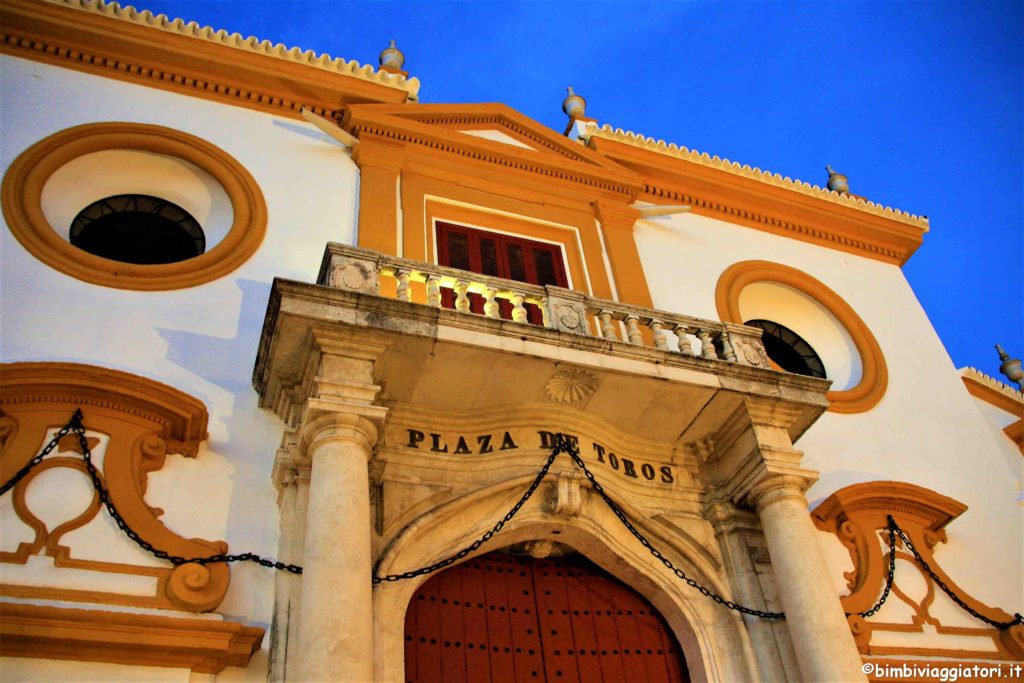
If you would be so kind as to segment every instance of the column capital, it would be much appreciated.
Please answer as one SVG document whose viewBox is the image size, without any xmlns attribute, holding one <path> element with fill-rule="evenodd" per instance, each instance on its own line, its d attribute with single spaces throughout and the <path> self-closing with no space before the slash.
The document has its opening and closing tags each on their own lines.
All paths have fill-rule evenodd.
<svg viewBox="0 0 1024 683">
<path fill-rule="evenodd" d="M 352 158 L 361 168 L 370 167 L 383 170 L 398 175 L 401 171 L 407 152 L 403 145 L 394 143 L 372 136 L 364 136 L 353 151 Z"/>
<path fill-rule="evenodd" d="M 792 499 L 798 500 L 802 504 L 807 504 L 803 493 L 817 478 L 810 479 L 806 477 L 789 474 L 785 475 L 777 474 L 771 474 L 761 479 L 748 489 L 745 496 L 748 502 L 759 512 L 768 506 L 781 500 Z"/>
<path fill-rule="evenodd" d="M 608 229 L 618 228 L 632 231 L 640 215 L 640 210 L 626 204 L 606 201 L 593 202 L 593 207 L 596 218 L 601 222 L 602 226 Z"/>
<path fill-rule="evenodd" d="M 306 457 L 312 458 L 320 445 L 333 441 L 353 441 L 359 444 L 369 460 L 377 441 L 379 433 L 377 425 L 366 416 L 351 412 L 330 411 L 321 413 L 308 420 L 304 420 L 301 444 Z M 378 409 L 386 413 L 386 408 Z"/>
<path fill-rule="evenodd" d="M 818 472 L 801 467 L 803 453 L 793 448 L 787 429 L 797 412 L 793 407 L 779 401 L 757 402 L 742 401 L 724 421 L 718 431 L 702 447 L 700 462 L 700 476 L 704 481 L 736 504 L 759 505 L 758 500 L 784 482 L 791 484 L 799 497 L 818 477 Z M 761 486 L 768 480 L 777 480 L 773 485 Z"/>
</svg>

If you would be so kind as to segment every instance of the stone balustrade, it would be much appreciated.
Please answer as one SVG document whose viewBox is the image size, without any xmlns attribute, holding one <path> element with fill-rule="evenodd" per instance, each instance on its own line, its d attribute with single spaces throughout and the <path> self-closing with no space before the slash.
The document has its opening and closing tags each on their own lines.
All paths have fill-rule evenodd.
<svg viewBox="0 0 1024 683">
<path fill-rule="evenodd" d="M 387 255 L 369 250 L 329 242 L 326 249 L 317 283 L 356 292 L 386 296 L 438 308 L 445 307 L 465 314 L 535 325 L 561 332 L 605 339 L 610 342 L 657 349 L 668 353 L 765 368 L 770 367 L 761 339 L 761 330 L 742 325 L 712 321 L 597 298 L 575 291 L 549 285 L 543 287 Z"/>
</svg>

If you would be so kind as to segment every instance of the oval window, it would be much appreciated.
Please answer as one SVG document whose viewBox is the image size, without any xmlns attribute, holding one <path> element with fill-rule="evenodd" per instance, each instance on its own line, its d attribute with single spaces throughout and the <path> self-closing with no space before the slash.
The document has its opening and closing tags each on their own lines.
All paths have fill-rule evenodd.
<svg viewBox="0 0 1024 683">
<path fill-rule="evenodd" d="M 180 262 L 202 254 L 205 250 L 205 236 L 201 227 L 194 217 L 179 206 L 161 198 L 137 194 L 123 194 L 100 199 L 79 212 L 71 224 L 69 238 L 71 244 L 94 255 L 121 262 L 136 264 L 160 264 Z"/>
<path fill-rule="evenodd" d="M 744 322 L 748 326 L 760 328 L 763 332 L 762 339 L 768 357 L 786 372 L 826 379 L 826 371 L 823 363 L 813 348 L 794 331 L 785 326 L 770 320 L 755 319 Z"/>
</svg>

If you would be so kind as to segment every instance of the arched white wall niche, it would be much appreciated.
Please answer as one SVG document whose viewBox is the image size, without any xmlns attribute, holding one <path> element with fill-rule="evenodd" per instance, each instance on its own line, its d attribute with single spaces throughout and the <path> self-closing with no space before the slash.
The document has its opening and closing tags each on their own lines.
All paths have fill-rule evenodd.
<svg viewBox="0 0 1024 683">
<path fill-rule="evenodd" d="M 790 328 L 805 339 L 820 356 L 834 385 L 828 395 L 831 412 L 857 413 L 869 410 L 881 400 L 887 388 L 888 374 L 884 355 L 874 335 L 853 308 L 837 293 L 815 278 L 797 269 L 772 262 L 756 260 L 733 264 L 722 273 L 716 287 L 716 304 L 721 321 L 738 323 L 757 318 L 768 319 Z"/>
<path fill-rule="evenodd" d="M 740 314 L 744 322 L 756 319 L 768 320 L 784 325 L 804 339 L 815 351 L 824 365 L 827 379 L 832 380 L 832 391 L 843 391 L 857 385 L 862 378 L 862 363 L 855 344 L 847 331 L 831 312 L 811 297 L 789 286 L 771 282 L 758 282 L 747 286 L 740 292 L 739 303 Z"/>
<path fill-rule="evenodd" d="M 172 290 L 200 285 L 226 275 L 247 261 L 261 244 L 266 231 L 267 209 L 261 190 L 249 172 L 229 154 L 205 140 L 174 129 L 147 124 L 114 122 L 86 124 L 62 130 L 32 145 L 17 158 L 5 174 L 2 187 L 3 215 L 11 232 L 27 250 L 44 263 L 79 280 L 115 288 L 139 290 Z M 206 252 L 175 263 L 140 265 L 103 258 L 72 246 L 66 237 L 71 218 L 93 201 L 106 196 L 137 193 L 157 196 L 177 204 L 197 218 L 207 234 Z M 110 177 L 85 180 L 82 173 Z"/>
<path fill-rule="evenodd" d="M 188 212 L 201 225 L 206 241 L 206 251 L 212 249 L 227 236 L 234 218 L 230 199 L 222 186 L 207 172 L 185 159 L 141 150 L 118 150 L 101 151 L 75 158 L 54 172 L 44 184 L 41 199 L 43 214 L 59 236 L 68 241 L 68 228 L 81 210 L 100 199 L 123 194 L 147 195 L 167 200 Z"/>
</svg>

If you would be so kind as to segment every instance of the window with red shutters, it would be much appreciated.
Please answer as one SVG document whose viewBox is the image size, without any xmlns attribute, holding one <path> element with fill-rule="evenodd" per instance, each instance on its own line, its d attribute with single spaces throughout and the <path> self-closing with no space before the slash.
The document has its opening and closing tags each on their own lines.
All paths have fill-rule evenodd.
<svg viewBox="0 0 1024 683">
<path fill-rule="evenodd" d="M 560 246 L 508 235 L 494 233 L 438 221 L 437 228 L 439 264 L 468 271 L 542 286 L 547 285 L 568 286 Z M 535 305 L 527 304 L 528 319 L 532 324 L 542 325 L 542 315 Z M 469 294 L 471 312 L 483 314 L 483 300 L 478 294 Z M 448 288 L 442 291 L 442 305 L 447 308 L 454 308 L 454 293 Z M 498 297 L 501 318 L 511 319 L 511 303 Z"/>
</svg>

